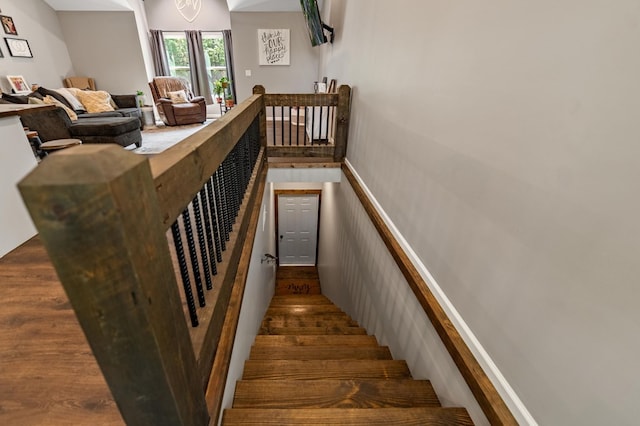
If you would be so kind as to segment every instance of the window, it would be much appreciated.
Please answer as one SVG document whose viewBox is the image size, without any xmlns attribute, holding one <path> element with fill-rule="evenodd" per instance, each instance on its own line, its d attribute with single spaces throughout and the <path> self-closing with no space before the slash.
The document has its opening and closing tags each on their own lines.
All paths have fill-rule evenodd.
<svg viewBox="0 0 640 426">
<path fill-rule="evenodd" d="M 213 93 L 214 86 L 214 82 L 223 77 L 228 77 L 228 75 L 225 52 L 224 39 L 221 32 L 202 32 L 203 48 L 208 76 L 209 88 L 210 93 Z M 163 35 L 167 59 L 171 76 L 183 77 L 191 82 L 191 71 L 186 36 L 183 32 L 163 32 Z"/>
<path fill-rule="evenodd" d="M 191 76 L 189 56 L 187 47 L 186 36 L 183 32 L 164 32 L 163 35 L 167 58 L 168 63 L 171 76 L 183 77 L 190 81 L 191 81 Z"/>
</svg>

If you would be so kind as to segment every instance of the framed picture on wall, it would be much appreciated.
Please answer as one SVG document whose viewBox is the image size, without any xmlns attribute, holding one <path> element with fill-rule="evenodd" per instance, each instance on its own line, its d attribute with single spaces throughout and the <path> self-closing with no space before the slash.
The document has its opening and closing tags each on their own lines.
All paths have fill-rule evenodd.
<svg viewBox="0 0 640 426">
<path fill-rule="evenodd" d="M 10 85 L 14 92 L 19 94 L 22 93 L 30 93 L 30 87 L 24 77 L 20 75 L 7 75 L 6 77 Z"/>
<path fill-rule="evenodd" d="M 289 29 L 258 29 L 258 39 L 259 61 L 259 65 L 290 65 L 290 34 Z"/>
<path fill-rule="evenodd" d="M 0 20 L 2 24 L 5 34 L 14 35 L 18 35 L 15 25 L 13 21 L 12 17 L 1 15 L 0 16 Z"/>
<path fill-rule="evenodd" d="M 28 43 L 27 39 L 9 38 L 5 37 L 5 41 L 7 45 L 10 55 L 14 57 L 25 57 L 32 58 L 33 56 Z"/>
</svg>

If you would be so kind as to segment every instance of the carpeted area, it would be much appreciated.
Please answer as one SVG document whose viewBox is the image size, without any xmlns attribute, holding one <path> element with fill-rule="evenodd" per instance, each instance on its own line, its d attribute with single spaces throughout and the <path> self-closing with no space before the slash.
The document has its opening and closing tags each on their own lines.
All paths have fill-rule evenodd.
<svg viewBox="0 0 640 426">
<path fill-rule="evenodd" d="M 204 124 L 197 124 L 177 126 L 166 126 L 162 124 L 146 129 L 142 131 L 142 147 L 133 149 L 132 152 L 140 154 L 157 154 L 169 148 L 199 130 L 215 121 L 214 119 L 207 119 Z"/>
</svg>

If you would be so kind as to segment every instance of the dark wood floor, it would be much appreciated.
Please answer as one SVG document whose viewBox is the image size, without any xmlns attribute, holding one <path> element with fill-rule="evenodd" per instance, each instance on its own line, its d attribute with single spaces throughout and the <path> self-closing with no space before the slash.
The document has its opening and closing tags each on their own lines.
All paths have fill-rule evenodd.
<svg viewBox="0 0 640 426">
<path fill-rule="evenodd" d="M 123 421 L 65 294 L 39 238 L 36 237 L 0 259 L 0 298 L 2 305 L 0 312 L 0 425 L 123 425 Z"/>
</svg>

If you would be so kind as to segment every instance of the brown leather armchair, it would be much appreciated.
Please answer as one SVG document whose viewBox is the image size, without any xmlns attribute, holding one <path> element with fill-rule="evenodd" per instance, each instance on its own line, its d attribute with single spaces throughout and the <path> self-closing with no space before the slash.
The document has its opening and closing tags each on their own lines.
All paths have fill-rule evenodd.
<svg viewBox="0 0 640 426">
<path fill-rule="evenodd" d="M 153 97 L 159 113 L 164 123 L 171 126 L 198 123 L 203 123 L 206 119 L 206 105 L 204 97 L 200 96 L 193 96 L 188 83 L 185 79 L 178 77 L 155 77 L 149 84 Z M 171 99 L 170 92 L 175 92 L 185 90 L 187 101 L 182 103 L 174 103 Z"/>
</svg>

